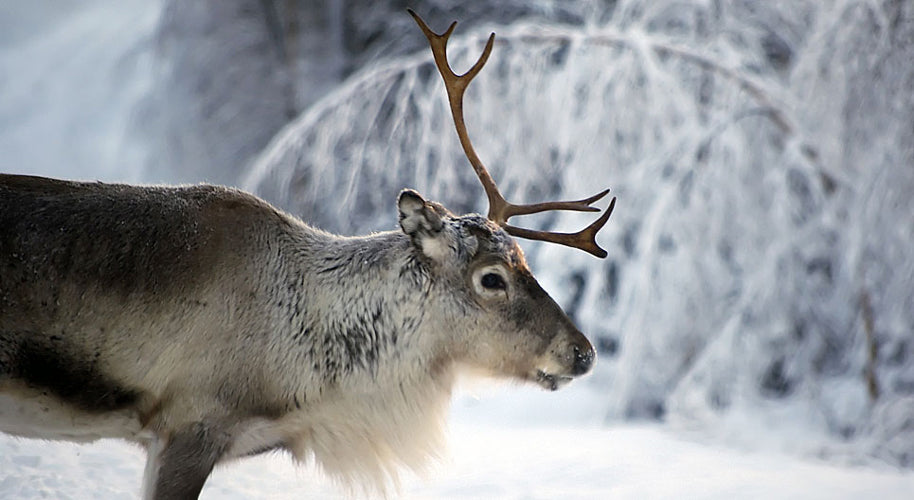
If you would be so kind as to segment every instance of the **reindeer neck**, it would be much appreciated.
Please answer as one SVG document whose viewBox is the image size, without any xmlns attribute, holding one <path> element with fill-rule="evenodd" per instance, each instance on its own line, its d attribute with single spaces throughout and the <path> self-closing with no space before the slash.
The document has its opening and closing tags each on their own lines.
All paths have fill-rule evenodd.
<svg viewBox="0 0 914 500">
<path fill-rule="evenodd" d="M 296 293 L 276 305 L 286 309 L 288 321 L 283 333 L 284 344 L 291 343 L 300 363 L 304 363 L 309 379 L 305 385 L 312 391 L 343 385 L 371 383 L 399 385 L 414 380 L 427 380 L 429 371 L 442 371 L 442 353 L 448 350 L 438 337 L 429 334 L 434 299 L 428 295 L 432 288 L 428 272 L 416 258 L 406 234 L 392 231 L 363 237 L 345 238 L 321 233 L 307 233 L 285 251 L 284 272 Z"/>
</svg>

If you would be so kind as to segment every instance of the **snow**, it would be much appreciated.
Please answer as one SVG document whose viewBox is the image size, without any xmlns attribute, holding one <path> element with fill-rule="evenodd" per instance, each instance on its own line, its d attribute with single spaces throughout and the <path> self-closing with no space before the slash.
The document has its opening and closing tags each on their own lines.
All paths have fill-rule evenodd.
<svg viewBox="0 0 914 500">
<path fill-rule="evenodd" d="M 643 423 L 605 423 L 593 417 L 601 405 L 592 388 L 578 382 L 558 392 L 547 392 L 536 387 L 465 380 L 453 405 L 448 424 L 447 447 L 423 474 L 404 473 L 401 488 L 390 495 L 394 498 L 413 499 L 630 499 L 760 499 L 837 500 L 870 497 L 882 500 L 908 499 L 914 489 L 914 472 L 883 464 L 850 465 L 820 458 L 783 453 L 762 443 L 772 438 L 783 439 L 783 428 L 761 428 L 751 421 L 741 424 L 743 446 L 733 446 L 733 441 L 667 425 Z M 139 447 L 116 440 L 104 440 L 89 444 L 27 440 L 0 434 L 0 498 L 81 500 L 137 498 L 146 456 Z M 371 498 L 375 496 L 343 488 L 324 475 L 313 463 L 299 464 L 283 453 L 271 453 L 219 465 L 203 489 L 202 499 L 226 499 Z"/>
<path fill-rule="evenodd" d="M 908 499 L 914 488 L 914 474 L 886 468 L 837 466 L 821 460 L 804 460 L 774 452 L 750 452 L 685 438 L 660 425 L 580 425 L 533 423 L 515 417 L 494 417 L 484 407 L 492 402 L 461 398 L 450 421 L 449 448 L 424 477 L 409 475 L 395 498 L 420 499 L 472 499 L 493 498 L 518 499 L 586 499 L 603 498 L 632 499 L 830 499 Z M 92 444 L 52 443 L 0 436 L 0 497 L 22 499 L 57 498 L 61 499 L 134 498 L 138 495 L 144 462 L 143 453 L 136 447 L 109 439 Z M 313 466 L 296 464 L 285 454 L 267 454 L 219 466 L 205 486 L 202 499 L 242 499 L 345 498 L 352 497 Z M 570 394 L 583 389 L 568 388 Z"/>
</svg>

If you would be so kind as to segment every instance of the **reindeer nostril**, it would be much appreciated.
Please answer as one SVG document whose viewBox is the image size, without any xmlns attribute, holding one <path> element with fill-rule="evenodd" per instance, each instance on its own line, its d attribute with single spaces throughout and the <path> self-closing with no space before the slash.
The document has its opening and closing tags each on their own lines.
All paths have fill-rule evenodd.
<svg viewBox="0 0 914 500">
<path fill-rule="evenodd" d="M 580 375 L 588 372 L 592 367 L 594 359 L 594 352 L 592 348 L 581 349 L 578 345 L 573 345 L 574 357 L 574 362 L 572 368 L 573 375 Z"/>
</svg>

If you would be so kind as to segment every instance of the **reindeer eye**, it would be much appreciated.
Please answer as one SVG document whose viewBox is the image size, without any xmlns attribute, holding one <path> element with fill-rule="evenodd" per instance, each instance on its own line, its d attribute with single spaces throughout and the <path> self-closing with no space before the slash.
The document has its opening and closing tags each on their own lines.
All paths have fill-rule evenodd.
<svg viewBox="0 0 914 500">
<path fill-rule="evenodd" d="M 481 279 L 481 283 L 484 288 L 494 290 L 503 290 L 507 288 L 507 286 L 504 280 L 500 275 L 493 273 L 488 273 L 483 275 Z"/>
</svg>

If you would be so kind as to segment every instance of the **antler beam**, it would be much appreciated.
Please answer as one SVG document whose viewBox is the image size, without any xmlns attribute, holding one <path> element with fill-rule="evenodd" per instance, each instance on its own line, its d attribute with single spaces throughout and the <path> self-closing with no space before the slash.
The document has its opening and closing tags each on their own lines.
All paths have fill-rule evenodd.
<svg viewBox="0 0 914 500">
<path fill-rule="evenodd" d="M 434 33 L 421 18 L 412 10 L 408 9 L 409 14 L 413 17 L 428 40 L 439 72 L 443 78 L 452 115 L 460 142 L 466 155 L 484 188 L 489 202 L 488 218 L 500 226 L 514 237 L 557 243 L 586 251 L 603 259 L 608 253 L 595 242 L 596 234 L 606 223 L 614 208 L 616 198 L 613 198 L 608 208 L 600 218 L 586 228 L 576 233 L 562 233 L 532 230 L 508 225 L 507 221 L 511 216 L 532 214 L 547 211 L 557 210 L 594 212 L 600 209 L 590 205 L 606 196 L 608 189 L 588 198 L 574 201 L 556 201 L 533 204 L 516 205 L 505 200 L 492 177 L 477 155 L 468 136 L 463 114 L 463 96 L 468 85 L 486 63 L 494 45 L 495 33 L 491 34 L 479 59 L 465 74 L 458 75 L 450 68 L 446 53 L 446 45 L 457 24 L 453 22 L 443 34 Z"/>
</svg>

